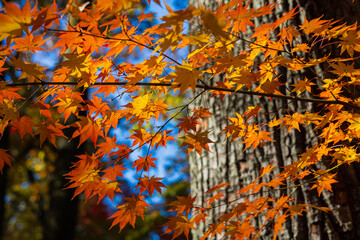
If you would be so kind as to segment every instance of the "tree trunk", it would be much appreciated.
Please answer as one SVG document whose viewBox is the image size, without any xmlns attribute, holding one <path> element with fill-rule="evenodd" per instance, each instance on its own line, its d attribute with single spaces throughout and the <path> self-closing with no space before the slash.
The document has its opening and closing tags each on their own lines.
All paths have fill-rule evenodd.
<svg viewBox="0 0 360 240">
<path fill-rule="evenodd" d="M 209 99 L 209 95 L 196 102 L 196 106 L 210 107 L 214 114 L 208 122 L 208 128 L 211 132 L 209 138 L 215 142 L 210 148 L 211 152 L 203 153 L 200 158 L 196 153 L 190 156 L 191 191 L 193 196 L 197 195 L 197 204 L 202 204 L 204 200 L 204 192 L 210 188 L 222 182 L 228 182 L 232 183 L 224 192 L 227 201 L 234 199 L 238 189 L 247 185 L 259 176 L 259 170 L 272 162 L 278 162 L 277 174 L 283 166 L 290 164 L 298 159 L 298 156 L 317 141 L 316 134 L 311 128 L 301 127 L 301 132 L 293 129 L 288 134 L 284 128 L 268 130 L 273 131 L 272 138 L 277 142 L 269 142 L 264 145 L 253 150 L 251 148 L 244 151 L 244 144 L 235 141 L 231 143 L 229 138 L 225 140 L 225 134 L 218 134 L 228 124 L 226 118 L 235 117 L 235 112 L 242 113 L 250 106 L 258 105 L 267 113 L 256 117 L 259 123 L 269 122 L 275 113 L 277 119 L 281 118 L 288 112 L 279 109 L 284 106 L 291 112 L 316 112 L 316 106 L 308 103 L 292 102 L 285 100 L 262 98 L 254 96 L 234 94 L 226 97 L 221 101 L 218 97 Z M 309 184 L 305 184 L 292 195 L 296 202 L 329 207 L 335 211 L 329 214 L 316 210 L 304 213 L 303 216 L 296 216 L 285 223 L 284 230 L 278 235 L 278 239 L 360 239 L 360 230 L 356 227 L 360 220 L 360 168 L 357 164 L 350 166 L 342 166 L 337 173 L 339 183 L 334 186 L 333 193 L 325 190 L 319 198 L 316 190 L 309 190 Z M 288 11 L 299 5 L 300 13 L 290 22 L 296 26 L 301 24 L 305 16 L 309 20 L 323 15 L 323 19 L 339 19 L 350 24 L 360 20 L 360 4 L 356 1 L 346 0 L 342 1 L 334 0 L 282 0 L 275 9 L 274 14 L 255 19 L 255 24 L 260 25 L 267 22 L 272 22 Z M 279 80 L 289 86 L 299 79 L 304 79 L 304 74 L 309 79 L 314 77 L 313 73 L 304 71 L 296 73 L 284 69 L 280 69 L 282 75 Z M 195 6 L 201 5 L 208 9 L 216 10 L 220 1 L 210 0 L 189 0 L 189 4 Z M 227 205 L 213 209 L 207 221 L 211 223 L 217 221 L 217 217 L 226 210 Z M 193 239 L 199 239 L 206 230 L 206 225 L 201 225 L 193 232 Z M 259 7 L 274 0 L 257 0 L 251 2 L 250 7 Z M 261 239 L 272 239 L 271 229 L 263 230 Z M 289 195 L 292 189 L 274 193 L 278 197 L 284 194 Z M 195 31 L 196 23 L 190 24 L 190 31 Z M 240 49 L 235 49 L 234 54 L 247 47 L 245 43 Z M 283 85 L 280 89 L 283 93 L 290 94 Z M 221 76 L 216 76 L 214 81 L 220 81 Z M 220 235 L 213 238 L 220 239 Z M 297 41 L 305 41 L 305 38 Z"/>
<path fill-rule="evenodd" d="M 77 197 L 73 198 L 74 190 L 64 189 L 68 181 L 65 179 L 64 174 L 68 173 L 72 163 L 76 161 L 75 155 L 83 154 L 82 147 L 80 151 L 76 148 L 77 144 L 73 142 L 69 143 L 64 139 L 63 140 L 65 145 L 60 149 L 58 157 L 54 163 L 55 171 L 50 174 L 49 179 L 49 197 L 50 199 L 49 208 L 40 216 L 43 223 L 43 240 L 61 240 L 66 239 L 71 240 L 75 239 L 78 214 L 78 206 L 79 198 Z"/>
</svg>

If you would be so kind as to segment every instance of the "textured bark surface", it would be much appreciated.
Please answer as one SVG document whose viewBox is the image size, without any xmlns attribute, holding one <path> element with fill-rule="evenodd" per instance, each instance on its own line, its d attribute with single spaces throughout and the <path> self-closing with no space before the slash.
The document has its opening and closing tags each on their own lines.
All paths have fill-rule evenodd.
<svg viewBox="0 0 360 240">
<path fill-rule="evenodd" d="M 229 97 L 225 97 L 221 103 L 219 98 L 209 99 L 209 95 L 203 97 L 195 104 L 210 108 L 215 115 L 208 121 L 208 129 L 212 130 L 209 138 L 215 142 L 210 148 L 211 152 L 203 153 L 201 157 L 195 154 L 190 156 L 191 186 L 192 195 L 197 195 L 198 204 L 202 204 L 204 200 L 203 192 L 221 182 L 231 182 L 231 186 L 227 188 L 225 193 L 226 199 L 230 201 L 235 198 L 236 190 L 253 181 L 259 174 L 260 167 L 264 167 L 272 162 L 278 162 L 278 167 L 281 167 L 297 160 L 298 156 L 317 141 L 316 134 L 311 127 L 307 128 L 302 127 L 300 132 L 292 130 L 288 133 L 283 129 L 269 129 L 273 132 L 272 137 L 277 142 L 269 142 L 253 151 L 251 148 L 244 151 L 244 145 L 239 142 L 230 143 L 229 139 L 225 140 L 225 134 L 218 134 L 227 124 L 226 117 L 235 117 L 235 112 L 242 113 L 249 107 L 257 104 L 269 114 L 260 115 L 257 119 L 258 123 L 267 122 L 275 115 L 280 118 L 292 111 L 305 112 L 305 110 L 312 112 L 317 111 L 314 105 L 307 103 L 295 103 L 284 100 L 276 100 L 270 101 L 266 98 L 260 98 L 256 96 L 244 96 L 237 94 Z M 279 234 L 278 239 L 360 239 L 360 230 L 356 227 L 360 220 L 360 166 L 342 166 L 337 174 L 339 183 L 335 185 L 332 193 L 325 190 L 319 198 L 315 190 L 309 191 L 309 184 L 303 185 L 301 189 L 297 190 L 293 197 L 298 203 L 305 203 L 320 206 L 327 206 L 335 211 L 329 214 L 315 210 L 293 218 L 285 224 L 284 231 Z M 352 4 L 351 0 L 342 1 L 334 0 L 306 0 L 302 1 L 282 0 L 275 10 L 275 14 L 255 20 L 257 25 L 268 22 L 272 22 L 288 11 L 299 5 L 300 14 L 291 23 L 295 25 L 301 24 L 304 18 L 311 19 L 324 15 L 324 19 L 342 19 L 350 24 L 360 20 L 360 8 L 358 3 Z M 280 80 L 288 86 L 296 79 L 303 79 L 305 74 L 309 80 L 314 77 L 312 73 L 306 72 L 293 73 L 280 68 L 282 75 Z M 201 5 L 213 10 L 217 8 L 219 1 L 211 0 L 189 0 L 189 4 L 195 6 Z M 226 206 L 215 208 L 208 219 L 209 223 L 216 222 L 218 216 L 226 210 Z M 199 239 L 205 230 L 205 226 L 201 224 L 193 233 L 193 239 Z M 264 230 L 261 236 L 262 239 L 272 239 L 271 228 Z M 252 2 L 252 7 L 258 7 L 272 1 L 257 0 Z M 291 193 L 292 189 L 274 193 L 272 197 Z M 189 31 L 196 30 L 198 23 L 192 23 Z M 246 48 L 245 44 L 234 50 L 235 55 L 238 51 Z M 221 76 L 216 76 L 214 81 L 219 81 Z M 282 87 L 281 91 L 286 94 L 286 88 Z M 287 110 L 279 108 L 285 105 Z M 318 168 L 325 167 L 319 164 Z M 322 70 L 316 69 L 320 74 Z M 215 239 L 221 239 L 218 235 Z M 280 172 L 278 168 L 275 173 Z"/>
</svg>

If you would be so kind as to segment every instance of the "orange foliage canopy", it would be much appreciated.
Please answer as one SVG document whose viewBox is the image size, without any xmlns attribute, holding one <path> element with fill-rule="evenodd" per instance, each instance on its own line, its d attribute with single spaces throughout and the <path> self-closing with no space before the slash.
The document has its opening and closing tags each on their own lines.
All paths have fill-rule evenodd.
<svg viewBox="0 0 360 240">
<path fill-rule="evenodd" d="M 70 181 L 67 188 L 76 188 L 75 195 L 84 192 L 86 199 L 97 195 L 99 201 L 106 196 L 113 200 L 115 192 L 121 192 L 120 180 L 127 166 L 136 169 L 138 181 L 134 195 L 125 199 L 111 218 L 121 229 L 129 223 L 134 227 L 137 216 L 143 217 L 146 208 L 151 207 L 147 201 L 156 192 L 160 193 L 165 186 L 151 171 L 156 165 L 156 159 L 150 153 L 177 138 L 188 154 L 194 150 L 200 155 L 209 150 L 213 141 L 208 138 L 207 119 L 213 117 L 210 109 L 201 106 L 186 115 L 181 115 L 199 96 L 211 98 L 219 95 L 221 99 L 228 94 L 245 94 L 274 99 L 317 104 L 324 108 L 321 112 L 291 112 L 278 119 L 257 106 L 250 106 L 245 113 L 229 113 L 228 124 L 222 131 L 233 141 L 242 141 L 246 148 L 257 148 L 273 140 L 271 129 L 285 128 L 289 131 L 300 131 L 300 125 L 309 125 L 319 132 L 319 141 L 300 155 L 298 159 L 269 181 L 262 177 L 272 172 L 275 164 L 262 169 L 260 177 L 237 192 L 238 198 L 229 203 L 221 192 L 229 183 L 221 183 L 208 190 L 203 206 L 195 206 L 196 196 L 180 196 L 169 207 L 175 214 L 168 219 L 166 233 L 173 233 L 174 238 L 182 234 L 189 235 L 189 231 L 202 222 L 209 226 L 203 238 L 221 234 L 235 240 L 258 236 L 267 222 L 274 221 L 274 237 L 282 228 L 282 224 L 288 219 L 312 207 L 328 211 L 320 206 L 293 203 L 291 194 L 280 198 L 257 197 L 259 191 L 277 191 L 287 181 L 293 182 L 306 176 L 319 195 L 324 191 L 332 191 L 331 185 L 336 182 L 336 169 L 341 165 L 359 161 L 357 150 L 360 134 L 360 99 L 354 91 L 360 83 L 360 72 L 354 65 L 354 53 L 360 51 L 360 34 L 356 25 L 337 25 L 336 21 L 319 19 L 307 20 L 300 26 L 290 26 L 286 22 L 297 14 L 296 8 L 274 22 L 255 27 L 249 40 L 237 36 L 254 26 L 253 19 L 271 13 L 276 5 L 270 4 L 253 10 L 241 0 L 231 0 L 214 12 L 200 8 L 189 7 L 177 12 L 166 6 L 168 13 L 155 25 L 139 32 L 139 23 L 153 18 L 153 14 L 141 14 L 131 23 L 127 11 L 137 7 L 139 0 L 118 0 L 113 1 L 96 1 L 93 6 L 80 5 L 71 0 L 65 9 L 58 9 L 55 2 L 49 7 L 39 9 L 28 2 L 22 7 L 5 2 L 0 18 L 0 39 L 5 41 L 0 51 L 0 73 L 13 66 L 20 74 L 19 79 L 0 80 L 0 135 L 8 128 L 22 138 L 27 134 L 39 137 L 40 146 L 48 142 L 56 146 L 57 138 L 67 138 L 62 131 L 70 127 L 76 129 L 68 141 L 79 138 L 79 146 L 90 140 L 96 150 L 91 155 L 83 154 L 65 176 Z M 316 77 L 312 79 L 297 79 L 295 84 L 286 84 L 286 92 L 280 90 L 278 67 L 286 67 L 290 72 L 310 68 Z M 46 51 L 62 61 L 50 70 L 31 60 L 31 55 L 40 51 Z M 116 130 L 121 119 L 131 128 L 128 138 L 133 142 L 129 147 L 110 135 L 110 130 Z M 311 53 L 324 47 L 323 42 L 339 47 L 339 56 L 313 59 Z M 207 222 L 207 211 L 216 206 L 215 202 L 229 204 L 230 208 L 219 217 L 216 223 Z M 150 56 L 138 64 L 116 62 L 119 57 L 125 58 L 138 50 L 150 52 Z M 181 106 L 175 105 L 173 96 L 197 90 L 198 94 Z M 190 33 L 184 32 L 184 22 L 197 18 L 203 30 Z M 325 158 L 331 159 L 334 165 L 328 169 L 317 170 L 311 166 Z M 12 158 L 6 149 L 0 149 L 0 171 L 5 164 L 10 165 Z M 189 46 L 193 49 L 182 62 L 176 61 L 174 53 Z M 148 148 L 147 153 L 133 162 L 128 156 L 142 147 Z M 249 48 L 234 56 L 232 52 L 240 40 L 246 42 Z M 132 98 L 123 107 L 112 103 L 126 94 Z M 328 78 L 320 77 L 312 67 L 320 66 L 327 68 Z M 262 227 L 253 226 L 252 219 L 262 214 L 266 219 Z M 256 122 L 255 116 L 268 113 L 271 118 L 269 122 Z M 223 79 L 210 85 L 206 76 L 224 75 Z M 21 109 L 24 105 L 33 107 L 36 114 L 28 115 Z M 76 24 L 63 26 L 69 16 L 77 20 Z M 175 120 L 180 133 L 170 128 L 168 122 Z M 308 43 L 295 44 L 294 39 L 305 39 L 310 39 Z M 84 95 L 86 89 L 91 94 L 87 100 Z M 270 36 L 278 32 L 276 40 Z M 301 186 L 293 184 L 294 191 Z"/>
</svg>

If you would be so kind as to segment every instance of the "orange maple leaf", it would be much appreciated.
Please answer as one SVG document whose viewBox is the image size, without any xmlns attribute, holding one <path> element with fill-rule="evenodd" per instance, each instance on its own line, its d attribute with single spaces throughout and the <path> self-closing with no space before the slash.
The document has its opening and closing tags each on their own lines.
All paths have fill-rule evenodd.
<svg viewBox="0 0 360 240">
<path fill-rule="evenodd" d="M 78 147 L 79 146 L 85 141 L 86 141 L 89 137 L 95 146 L 99 136 L 104 138 L 104 134 L 102 128 L 102 122 L 101 124 L 102 119 L 90 119 L 88 115 L 88 117 L 79 116 L 80 120 L 80 121 L 76 122 L 72 125 L 76 127 L 77 129 L 74 133 L 72 137 L 72 139 L 78 136 L 80 137 L 79 143 Z"/>
<path fill-rule="evenodd" d="M 196 88 L 197 79 L 203 79 L 202 74 L 201 76 L 202 71 L 193 69 L 193 67 L 187 63 L 183 63 L 183 65 L 177 66 L 175 68 L 175 72 L 173 72 L 169 74 L 169 78 L 173 78 L 174 80 L 171 87 L 173 89 L 180 88 L 180 93 L 182 93 L 189 88 L 195 90 Z"/>
<path fill-rule="evenodd" d="M 30 25 L 31 21 L 31 10 L 29 1 L 26 1 L 26 2 L 22 9 L 20 9 L 17 5 L 13 3 L 3 2 L 5 9 L 6 14 L 2 13 L 0 13 L 0 22 L 2 23 L 0 26 L 0 40 L 2 40 L 7 37 L 12 36 L 21 36 L 23 32 L 23 30 L 28 31 L 28 26 Z"/>
<path fill-rule="evenodd" d="M 180 196 L 176 196 L 178 200 L 174 201 L 169 204 L 170 208 L 168 211 L 173 211 L 177 212 L 177 215 L 182 215 L 183 212 L 185 212 L 187 216 L 194 207 L 193 203 L 195 202 L 197 197 L 196 196 L 192 198 L 190 194 L 189 193 L 187 197 Z"/>
<path fill-rule="evenodd" d="M 161 188 L 167 187 L 161 182 L 159 181 L 163 179 L 164 178 L 157 178 L 153 176 L 150 178 L 146 175 L 143 176 L 145 177 L 138 179 L 139 181 L 137 185 L 134 187 L 140 187 L 140 194 L 147 190 L 151 197 L 153 194 L 155 189 L 156 190 L 161 194 Z"/>
<path fill-rule="evenodd" d="M 107 167 L 106 169 L 102 170 L 102 173 L 105 173 L 102 176 L 102 178 L 106 178 L 110 180 L 110 181 L 114 181 L 119 177 L 123 178 L 124 177 L 122 172 L 128 168 L 122 167 L 125 165 L 123 164 L 119 164 L 121 165 L 116 165 Z"/>
<path fill-rule="evenodd" d="M 251 145 L 254 149 L 261 143 L 265 141 L 276 141 L 272 139 L 267 135 L 269 135 L 273 132 L 260 131 L 252 130 L 248 132 L 247 131 L 246 137 L 244 141 L 244 143 L 246 143 L 245 149 L 244 150 L 248 148 Z"/>
<path fill-rule="evenodd" d="M 309 21 L 305 18 L 304 22 L 301 26 L 300 24 L 300 29 L 302 29 L 306 35 L 309 35 L 311 33 L 319 34 L 325 30 L 329 26 L 330 22 L 329 20 L 320 20 L 321 18 L 320 16 L 319 18 L 313 19 Z"/>
<path fill-rule="evenodd" d="M 108 218 L 110 219 L 114 218 L 113 222 L 110 228 L 110 229 L 117 224 L 119 224 L 120 232 L 129 222 L 134 228 L 135 226 L 136 217 L 139 216 L 143 218 L 144 214 L 144 208 L 150 206 L 143 200 L 144 196 L 132 196 L 130 197 L 123 198 L 125 202 L 125 203 L 117 207 L 118 209 L 113 215 Z"/>
<path fill-rule="evenodd" d="M 1 149 L 0 150 L 0 171 L 2 175 L 3 172 L 2 171 L 5 164 L 5 163 L 9 166 L 11 167 L 11 163 L 10 160 L 13 159 L 7 152 L 9 150 Z"/>
<path fill-rule="evenodd" d="M 296 84 L 292 84 L 293 87 L 294 85 L 294 89 L 290 92 L 297 92 L 298 90 L 298 94 L 296 95 L 299 95 L 306 90 L 309 92 L 311 92 L 311 86 L 316 84 L 310 82 L 306 77 L 305 80 L 298 80 Z"/>
<path fill-rule="evenodd" d="M 213 143 L 207 136 L 209 132 L 210 131 L 201 131 L 201 129 L 200 129 L 194 134 L 189 132 L 183 137 L 184 141 L 180 147 L 187 147 L 187 154 L 191 154 L 189 153 L 195 148 L 196 151 L 200 156 L 203 148 L 204 149 L 208 151 L 210 151 L 208 144 L 211 143 Z"/>
<path fill-rule="evenodd" d="M 193 219 L 188 220 L 186 216 L 182 215 L 178 215 L 180 216 L 172 217 L 168 217 L 169 221 L 164 224 L 163 226 L 166 226 L 167 228 L 163 234 L 167 234 L 168 233 L 173 232 L 173 235 L 171 239 L 174 239 L 182 234 L 184 234 L 187 239 L 190 231 L 190 229 L 195 229 Z"/>
<path fill-rule="evenodd" d="M 324 189 L 331 191 L 332 191 L 331 184 L 338 182 L 338 181 L 334 179 L 334 178 L 336 174 L 325 173 L 325 170 L 317 170 L 315 174 L 319 176 L 317 180 L 314 181 L 314 185 L 310 188 L 310 190 L 315 188 L 316 186 L 319 197 Z"/>
<path fill-rule="evenodd" d="M 35 124 L 30 118 L 26 116 L 23 116 L 19 119 L 15 119 L 11 124 L 12 128 L 11 129 L 11 134 L 15 132 L 17 130 L 22 140 L 26 132 L 33 136 L 33 131 L 32 126 L 35 126 Z"/>
<path fill-rule="evenodd" d="M 205 201 L 204 204 L 208 203 L 208 205 L 211 205 L 213 201 L 214 202 L 216 200 L 218 200 L 223 197 L 224 197 L 224 194 L 222 193 L 218 193 L 216 194 Z"/>
<path fill-rule="evenodd" d="M 149 171 L 150 167 L 152 167 L 157 168 L 154 162 L 155 160 L 156 162 L 157 158 L 151 158 L 152 154 L 151 154 L 148 156 L 143 157 L 139 156 L 139 159 L 135 160 L 133 163 L 132 167 L 136 167 L 136 173 L 140 171 L 141 170 L 145 171 Z"/>
<path fill-rule="evenodd" d="M 70 172 L 64 175 L 69 181 L 70 185 L 66 187 L 66 189 L 71 188 L 76 188 L 73 198 L 79 194 L 84 191 L 85 198 L 86 200 L 90 197 L 94 195 L 98 189 L 97 183 L 99 183 L 100 179 L 98 167 L 99 165 L 99 161 L 95 155 L 90 156 L 86 154 L 76 156 L 80 159 L 72 165 L 72 169 L 73 168 Z"/>
<path fill-rule="evenodd" d="M 222 235 L 222 233 L 225 228 L 225 224 L 222 222 L 220 223 L 213 223 L 209 224 L 210 227 L 200 239 L 201 240 L 205 240 L 209 238 L 210 236 L 210 239 L 216 235 L 218 235 L 216 234 Z"/>
<path fill-rule="evenodd" d="M 218 184 L 215 186 L 207 190 L 205 193 L 211 193 L 217 191 L 219 189 L 230 185 L 230 183 L 228 182 L 226 183 L 222 183 Z"/>
<path fill-rule="evenodd" d="M 94 190 L 94 191 L 93 195 L 97 194 L 98 196 L 98 203 L 106 196 L 110 198 L 111 201 L 113 201 L 113 199 L 116 191 L 117 192 L 122 192 L 120 188 L 119 187 L 120 184 L 116 181 L 112 181 L 108 179 L 103 179 L 101 180 L 96 182 L 96 187 Z"/>
<path fill-rule="evenodd" d="M 179 127 L 179 132 L 184 131 L 186 133 L 190 130 L 196 131 L 196 125 L 199 123 L 198 118 L 193 116 L 189 117 L 185 116 L 186 117 L 180 118 L 177 120 L 180 121 L 175 127 Z"/>
<path fill-rule="evenodd" d="M 49 121 L 45 121 L 47 122 L 42 122 L 36 125 L 37 129 L 38 128 L 35 133 L 35 135 L 39 134 L 40 136 L 40 146 L 42 146 L 42 145 L 47 138 L 55 147 L 56 145 L 56 140 L 55 136 L 58 136 L 66 138 L 66 137 L 62 131 L 65 127 L 57 122 Z"/>
</svg>

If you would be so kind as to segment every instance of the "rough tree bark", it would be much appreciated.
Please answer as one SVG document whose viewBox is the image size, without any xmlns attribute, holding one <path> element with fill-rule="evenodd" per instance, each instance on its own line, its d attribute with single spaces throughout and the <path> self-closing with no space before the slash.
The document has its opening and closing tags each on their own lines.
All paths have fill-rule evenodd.
<svg viewBox="0 0 360 240">
<path fill-rule="evenodd" d="M 212 131 L 209 138 L 215 142 L 210 148 L 211 152 L 203 153 L 201 157 L 195 154 L 190 156 L 191 190 L 193 196 L 197 195 L 197 204 L 202 204 L 204 200 L 203 192 L 221 182 L 231 182 L 231 186 L 226 189 L 225 195 L 228 201 L 234 199 L 236 190 L 253 181 L 259 174 L 260 167 L 264 167 L 272 162 L 278 162 L 278 168 L 297 160 L 298 156 L 317 141 L 316 135 L 311 128 L 301 128 L 301 132 L 291 130 L 288 135 L 285 129 L 270 129 L 274 132 L 272 137 L 276 142 L 267 143 L 262 147 L 258 147 L 254 152 L 251 148 L 244 151 L 244 145 L 239 142 L 230 143 L 230 137 L 225 141 L 225 134 L 218 134 L 225 126 L 227 122 L 226 117 L 235 117 L 235 112 L 243 113 L 248 107 L 258 103 L 268 114 L 258 116 L 257 122 L 269 122 L 275 113 L 277 118 L 283 117 L 286 112 L 279 109 L 283 106 L 293 111 L 316 111 L 316 106 L 306 103 L 299 103 L 282 100 L 271 100 L 254 96 L 241 96 L 237 93 L 225 98 L 221 102 L 219 98 L 210 99 L 206 95 L 195 104 L 211 108 L 215 115 L 208 121 L 208 129 Z M 360 166 L 344 166 L 339 169 L 338 176 L 339 183 L 334 186 L 333 193 L 326 191 L 319 197 L 315 190 L 308 191 L 309 185 L 303 185 L 293 196 L 297 202 L 329 207 L 335 211 L 329 214 L 315 210 L 293 218 L 285 224 L 284 230 L 277 238 L 282 239 L 360 239 L 360 229 L 356 227 L 360 220 Z M 305 15 L 307 19 L 313 19 L 321 16 L 325 19 L 338 19 L 344 22 L 353 23 L 360 20 L 360 7 L 358 1 L 345 0 L 341 1 L 335 0 L 281 0 L 276 8 L 274 14 L 263 17 L 256 20 L 257 25 L 268 22 L 272 22 L 288 11 L 299 5 L 300 13 L 291 23 L 297 25 L 302 23 Z M 315 76 L 311 73 L 303 72 L 294 73 L 280 68 L 282 75 L 280 80 L 288 86 L 293 83 L 294 79 L 303 79 L 305 74 L 309 80 Z M 201 5 L 208 9 L 215 10 L 221 1 L 211 0 L 189 0 L 189 4 L 195 6 Z M 226 210 L 226 206 L 222 208 L 214 208 L 208 221 L 215 222 L 220 213 Z M 203 225 L 193 231 L 193 239 L 199 239 L 205 230 L 205 226 Z M 251 7 L 259 7 L 274 0 L 256 0 L 251 3 Z M 261 235 L 261 239 L 272 239 L 270 228 Z M 274 193 L 278 196 L 291 193 L 292 189 Z M 234 50 L 234 55 L 247 47 L 244 42 L 242 46 Z M 190 27 L 190 31 L 196 31 L 197 25 L 195 21 Z M 221 77 L 216 75 L 215 81 L 219 81 Z M 281 91 L 286 94 L 286 88 L 282 87 Z M 217 235 L 215 239 L 221 239 Z"/>
</svg>

